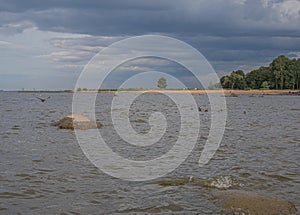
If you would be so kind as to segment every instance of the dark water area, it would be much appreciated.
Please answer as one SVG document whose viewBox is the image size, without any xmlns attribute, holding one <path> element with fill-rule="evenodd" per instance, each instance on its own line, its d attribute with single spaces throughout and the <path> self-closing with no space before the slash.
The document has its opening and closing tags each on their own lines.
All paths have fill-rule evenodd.
<svg viewBox="0 0 300 215">
<path fill-rule="evenodd" d="M 44 93 L 43 97 L 52 97 L 44 102 L 40 102 L 34 93 L 16 93 L 0 92 L 0 172 L 0 214 L 139 214 L 152 213 L 175 214 L 223 214 L 222 210 L 215 203 L 211 193 L 223 189 L 236 189 L 252 191 L 277 197 L 293 202 L 300 211 L 300 96 L 270 96 L 258 97 L 240 96 L 236 98 L 226 98 L 227 108 L 227 120 L 225 133 L 219 149 L 207 165 L 199 167 L 198 160 L 208 135 L 210 126 L 210 112 L 199 112 L 201 127 L 197 144 L 185 162 L 174 171 L 158 179 L 142 182 L 128 182 L 107 175 L 92 164 L 84 155 L 73 131 L 59 129 L 50 124 L 72 113 L 72 93 Z M 103 125 L 100 131 L 112 149 L 124 157 L 140 160 L 152 159 L 165 153 L 173 146 L 180 129 L 178 111 L 174 103 L 161 95 L 147 94 L 137 99 L 130 113 L 130 120 L 134 129 L 141 133 L 149 131 L 148 117 L 151 112 L 160 111 L 167 117 L 168 125 L 166 133 L 158 143 L 145 150 L 126 145 L 113 129 L 113 124 L 110 118 L 110 102 L 114 94 L 104 93 L 98 95 L 96 103 L 96 117 Z M 158 181 L 192 177 L 204 180 L 200 185 L 190 184 L 179 186 L 161 186 Z M 202 108 L 210 107 L 205 95 L 196 95 L 195 99 Z M 91 94 L 81 93 L 88 99 Z"/>
</svg>

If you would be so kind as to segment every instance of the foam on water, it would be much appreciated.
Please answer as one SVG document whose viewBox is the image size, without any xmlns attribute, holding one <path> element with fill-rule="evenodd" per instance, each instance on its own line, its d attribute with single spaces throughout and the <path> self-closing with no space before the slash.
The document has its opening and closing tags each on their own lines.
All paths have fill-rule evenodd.
<svg viewBox="0 0 300 215">
<path fill-rule="evenodd" d="M 242 187 L 243 185 L 239 180 L 232 176 L 219 176 L 221 177 L 211 178 L 194 178 L 192 177 L 179 179 L 171 180 L 166 180 L 155 182 L 155 183 L 160 185 L 163 186 L 181 186 L 185 185 L 194 186 L 198 186 L 211 188 L 224 189 Z"/>
<path fill-rule="evenodd" d="M 235 187 L 241 187 L 244 185 L 241 183 L 235 178 L 231 176 L 220 176 L 219 178 L 215 178 L 207 179 L 205 185 L 208 187 L 222 189 L 227 189 Z"/>
</svg>

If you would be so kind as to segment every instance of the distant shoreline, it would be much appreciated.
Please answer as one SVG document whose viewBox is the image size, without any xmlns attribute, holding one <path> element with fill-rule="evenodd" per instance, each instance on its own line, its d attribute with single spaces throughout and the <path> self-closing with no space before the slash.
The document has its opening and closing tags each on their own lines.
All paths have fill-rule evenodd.
<svg viewBox="0 0 300 215">
<path fill-rule="evenodd" d="M 185 93 L 198 94 L 202 95 L 207 94 L 212 94 L 229 95 L 233 94 L 238 95 L 300 95 L 300 90 L 232 90 L 228 89 L 220 90 L 196 90 L 166 89 L 162 90 L 158 89 L 154 89 L 134 90 L 128 90 L 124 89 L 124 90 L 103 90 L 95 91 L 97 90 L 79 91 L 68 90 L 60 91 L 17 91 L 15 92 L 26 93 L 76 93 L 74 92 L 81 93 L 117 93 L 115 92 L 122 93 L 131 93 L 135 92 L 152 93 L 178 93 L 176 94 Z M 9 91 L 1 91 L 4 92 L 11 92 Z"/>
<path fill-rule="evenodd" d="M 164 90 L 154 89 L 150 89 L 148 90 L 131 90 L 125 91 L 127 90 L 117 91 L 81 91 L 78 93 L 86 93 L 90 92 L 97 93 L 95 92 L 104 93 L 116 93 L 114 92 L 123 93 L 143 92 L 146 93 L 174 93 L 178 94 L 185 93 L 198 94 L 202 95 L 207 94 L 212 94 L 229 95 L 233 94 L 240 95 L 300 95 L 300 90 L 230 90 L 226 89 L 222 90 L 177 90 L 170 90 L 166 89 Z"/>
</svg>

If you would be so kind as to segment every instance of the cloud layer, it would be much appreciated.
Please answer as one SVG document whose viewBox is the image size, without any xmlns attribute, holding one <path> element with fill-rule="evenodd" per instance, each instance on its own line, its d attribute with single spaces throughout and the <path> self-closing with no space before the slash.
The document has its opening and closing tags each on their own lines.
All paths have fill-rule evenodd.
<svg viewBox="0 0 300 215">
<path fill-rule="evenodd" d="M 171 34 L 200 34 L 240 36 L 241 35 L 270 35 L 283 36 L 299 34 L 300 4 L 299 0 L 229 0 L 225 1 L 221 0 L 200 0 L 196 1 L 192 0 L 168 0 L 162 1 L 156 0 L 148 1 L 130 0 L 90 1 L 50 0 L 46 2 L 42 1 L 34 0 L 23 1 L 19 0 L 13 0 L 9 1 L 1 0 L 1 25 L 11 25 L 11 28 L 17 28 L 11 22 L 24 24 L 18 24 L 20 29 L 29 23 L 33 23 L 41 30 L 70 32 L 104 36 L 145 34 L 157 32 L 161 32 Z"/>
<path fill-rule="evenodd" d="M 148 34 L 158 34 L 171 36 L 182 40 L 190 44 L 202 52 L 213 65 L 218 72 L 229 72 L 230 70 L 242 68 L 249 70 L 262 64 L 266 64 L 279 54 L 285 54 L 292 57 L 299 56 L 300 38 L 300 0 L 294 0 L 179 0 L 166 0 L 162 1 L 156 0 L 147 1 L 133 0 L 112 0 L 108 1 L 90 0 L 85 1 L 73 0 L 50 0 L 46 1 L 32 0 L 23 1 L 19 0 L 0 0 L 0 47 L 15 48 L 27 39 L 15 39 L 16 35 L 23 35 L 24 31 L 31 29 L 34 34 L 33 38 L 43 37 L 48 50 L 38 52 L 31 44 L 32 54 L 50 62 L 58 70 L 73 70 L 77 68 L 77 74 L 93 55 L 105 47 L 116 41 L 130 36 Z M 46 32 L 57 32 L 50 35 Z"/>
</svg>

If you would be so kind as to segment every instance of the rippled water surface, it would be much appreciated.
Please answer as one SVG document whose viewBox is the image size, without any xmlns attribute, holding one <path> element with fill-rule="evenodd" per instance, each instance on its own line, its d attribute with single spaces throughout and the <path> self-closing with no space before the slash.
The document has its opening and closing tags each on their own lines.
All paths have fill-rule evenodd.
<svg viewBox="0 0 300 215">
<path fill-rule="evenodd" d="M 221 214 L 221 210 L 215 203 L 212 197 L 213 192 L 220 189 L 237 189 L 253 191 L 282 198 L 293 202 L 300 210 L 300 170 L 299 166 L 300 150 L 300 96 L 272 96 L 258 97 L 240 96 L 236 98 L 226 98 L 228 115 L 225 133 L 221 145 L 211 161 L 201 169 L 197 163 L 209 132 L 210 122 L 210 112 L 199 112 L 201 127 L 197 144 L 188 159 L 174 171 L 162 178 L 144 182 L 126 182 L 107 175 L 93 165 L 84 155 L 72 130 L 61 130 L 50 124 L 72 113 L 72 93 L 43 94 L 52 98 L 43 103 L 36 99 L 34 93 L 13 93 L 1 92 L 0 97 L 0 149 L 1 153 L 0 162 L 0 213 L 7 214 L 132 214 L 140 213 L 201 214 Z M 114 130 L 110 115 L 110 104 L 113 94 L 105 93 L 99 95 L 96 104 L 96 117 L 104 126 L 99 130 L 108 144 L 115 152 L 125 157 L 137 160 L 153 159 L 170 150 L 176 141 L 180 127 L 180 119 L 176 105 L 161 94 L 147 94 L 139 97 L 131 107 L 130 118 L 133 127 L 137 132 L 146 133 L 150 128 L 148 120 L 151 113 L 158 111 L 164 114 L 168 122 L 166 133 L 159 142 L 151 147 L 141 149 L 124 143 Z M 183 178 L 198 178 L 200 183 L 185 183 L 180 186 L 162 186 L 161 181 L 170 181 Z M 209 107 L 207 98 L 196 94 L 195 98 L 199 106 L 204 108 Z M 90 94 L 81 93 L 88 99 Z"/>
</svg>

